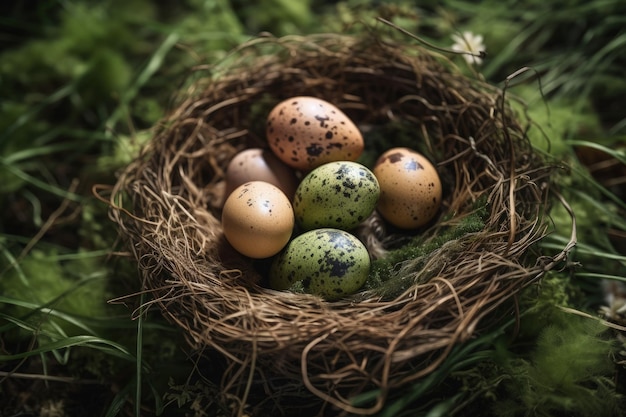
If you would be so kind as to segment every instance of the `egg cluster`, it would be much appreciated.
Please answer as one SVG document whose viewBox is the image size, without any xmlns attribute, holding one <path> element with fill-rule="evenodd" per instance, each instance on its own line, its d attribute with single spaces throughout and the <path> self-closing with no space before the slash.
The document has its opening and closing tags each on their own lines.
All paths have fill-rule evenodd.
<svg viewBox="0 0 626 417">
<path fill-rule="evenodd" d="M 366 246 L 350 232 L 376 211 L 390 224 L 400 229 L 415 229 L 425 225 L 437 215 L 442 199 L 442 186 L 436 169 L 422 154 L 408 148 L 392 148 L 380 155 L 372 170 L 358 162 L 364 150 L 364 139 L 359 129 L 348 116 L 332 104 L 314 97 L 300 96 L 282 101 L 273 108 L 267 118 L 266 133 L 269 149 L 252 148 L 242 151 L 231 160 L 226 171 L 226 198 L 222 211 L 222 225 L 225 238 L 242 255 L 257 259 L 270 259 L 269 286 L 277 290 L 286 290 L 300 283 L 304 290 L 332 301 L 355 292 L 366 282 L 370 268 L 370 257 Z"/>
</svg>

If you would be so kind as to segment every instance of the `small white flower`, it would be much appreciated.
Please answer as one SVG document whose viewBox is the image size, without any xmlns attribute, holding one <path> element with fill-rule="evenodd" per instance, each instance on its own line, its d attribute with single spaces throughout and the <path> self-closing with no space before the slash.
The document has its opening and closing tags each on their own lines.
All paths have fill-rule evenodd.
<svg viewBox="0 0 626 417">
<path fill-rule="evenodd" d="M 452 50 L 459 52 L 463 52 L 464 59 L 470 64 L 480 65 L 482 63 L 482 59 L 479 55 L 485 52 L 485 46 L 483 42 L 483 35 L 475 35 L 469 31 L 464 31 L 462 35 L 454 34 L 451 36 L 454 43 L 452 46 Z"/>
</svg>

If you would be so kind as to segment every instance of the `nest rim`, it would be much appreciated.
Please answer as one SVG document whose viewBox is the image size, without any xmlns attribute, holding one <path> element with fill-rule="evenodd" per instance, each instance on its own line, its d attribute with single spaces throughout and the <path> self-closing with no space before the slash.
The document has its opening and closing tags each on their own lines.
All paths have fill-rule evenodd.
<svg viewBox="0 0 626 417">
<path fill-rule="evenodd" d="M 535 256 L 536 263 L 528 266 L 526 256 L 547 233 L 545 207 L 549 199 L 551 168 L 531 150 L 525 132 L 505 103 L 504 91 L 461 74 L 443 56 L 405 42 L 387 41 L 379 37 L 326 34 L 278 38 L 263 36 L 238 47 L 233 55 L 236 59 L 213 69 L 215 75 L 197 84 L 164 123 L 155 129 L 155 136 L 136 161 L 123 171 L 110 193 L 111 219 L 117 224 L 139 266 L 145 291 L 155 297 L 146 304 L 157 304 L 167 319 L 184 329 L 190 345 L 198 349 L 212 348 L 230 361 L 222 382 L 223 393 L 235 394 L 242 410 L 250 399 L 252 386 L 277 374 L 300 382 L 313 397 L 348 414 L 373 414 L 382 407 L 389 391 L 429 374 L 445 359 L 453 346 L 472 337 L 482 320 L 523 288 L 535 282 L 561 261 L 564 251 L 554 256 Z M 375 292 L 335 301 L 325 301 L 313 295 L 270 290 L 245 274 L 252 271 L 250 263 L 211 247 L 223 244 L 218 218 L 220 181 L 226 163 L 238 148 L 264 144 L 262 136 L 243 120 L 255 111 L 247 104 L 252 96 L 265 101 L 270 88 L 277 89 L 269 94 L 275 102 L 296 95 L 315 95 L 334 103 L 360 124 L 401 118 L 419 126 L 425 151 L 442 155 L 436 166 L 455 179 L 449 186 L 443 214 L 425 230 L 432 235 L 473 212 L 476 202 L 483 198 L 491 209 L 484 231 L 470 233 L 459 243 L 467 258 L 452 259 L 461 249 L 444 244 L 428 256 L 449 257 L 448 269 L 435 271 L 426 282 L 415 283 L 387 300 Z M 382 106 L 366 93 L 381 86 L 370 81 L 376 77 L 403 92 L 390 94 L 394 101 Z M 350 399 L 371 388 L 380 390 L 374 402 L 355 406 Z M 337 85 L 354 78 L 363 84 L 357 89 L 346 88 L 337 93 Z M 212 263 L 196 261 L 203 256 L 221 264 L 209 276 L 202 270 Z M 160 241 L 144 231 L 170 227 Z M 263 400 L 282 410 L 280 395 Z M 434 138 L 429 129 L 443 129 L 445 138 Z M 162 223 L 167 216 L 177 217 L 174 225 Z M 209 166 L 210 174 L 195 166 L 201 162 Z M 181 237 L 193 236 L 194 243 L 187 246 Z M 416 109 L 427 112 L 426 116 L 413 116 Z M 475 111 L 478 122 L 467 119 Z M 197 181 L 209 177 L 208 185 Z"/>
</svg>

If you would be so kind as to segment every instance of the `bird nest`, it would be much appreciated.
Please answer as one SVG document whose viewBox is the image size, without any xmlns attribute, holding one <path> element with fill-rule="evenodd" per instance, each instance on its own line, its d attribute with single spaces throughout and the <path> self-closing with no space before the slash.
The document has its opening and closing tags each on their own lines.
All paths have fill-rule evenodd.
<svg viewBox="0 0 626 417">
<path fill-rule="evenodd" d="M 223 402 L 235 400 L 238 412 L 286 413 L 292 405 L 300 410 L 365 415 L 380 411 L 390 393 L 435 371 L 454 347 L 488 328 L 501 309 L 515 305 L 510 299 L 561 261 L 564 253 L 546 257 L 537 244 L 547 233 L 551 167 L 532 148 L 503 91 L 464 74 L 441 55 L 419 46 L 370 34 L 358 36 L 332 34 L 277 38 L 264 35 L 240 46 L 218 65 L 202 70 L 171 115 L 155 128 L 153 139 L 122 173 L 107 197 L 113 218 L 140 268 L 143 288 L 167 319 L 183 329 L 189 344 L 225 364 L 220 384 Z M 240 256 L 225 243 L 220 222 L 226 166 L 236 153 L 248 147 L 267 147 L 265 125 L 268 112 L 278 101 L 295 96 L 314 96 L 335 104 L 363 130 L 367 155 L 394 146 L 414 147 L 435 162 L 443 184 L 443 205 L 436 220 L 414 232 L 396 230 L 374 215 L 359 228 L 358 234 L 372 254 L 372 275 L 361 292 L 332 303 L 312 294 L 268 289 L 265 262 Z"/>
</svg>

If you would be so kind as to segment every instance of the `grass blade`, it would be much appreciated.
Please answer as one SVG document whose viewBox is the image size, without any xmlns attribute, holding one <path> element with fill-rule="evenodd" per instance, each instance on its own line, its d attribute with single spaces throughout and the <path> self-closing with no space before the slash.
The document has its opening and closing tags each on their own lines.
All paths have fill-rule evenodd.
<svg viewBox="0 0 626 417">
<path fill-rule="evenodd" d="M 110 133 L 114 131 L 114 127 L 123 115 L 127 108 L 127 106 L 137 95 L 142 86 L 156 73 L 163 63 L 167 55 L 177 42 L 179 38 L 178 34 L 174 32 L 169 35 L 155 52 L 143 70 L 138 76 L 134 83 L 126 92 L 123 96 L 119 105 L 105 123 L 106 132 Z"/>
<path fill-rule="evenodd" d="M 14 354 L 6 354 L 0 355 L 0 362 L 17 360 L 31 357 L 38 354 L 47 353 L 52 351 L 81 346 L 91 347 L 105 352 L 111 355 L 130 361 L 135 361 L 135 357 L 123 346 L 115 342 L 95 336 L 82 335 L 84 336 L 73 336 L 41 345 L 31 350 Z"/>
</svg>

